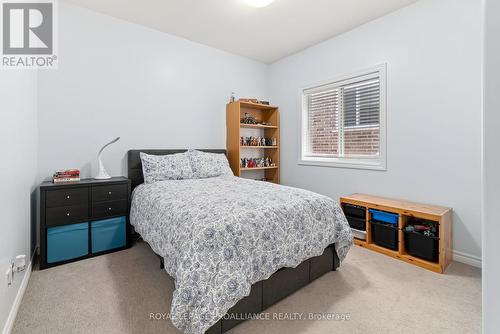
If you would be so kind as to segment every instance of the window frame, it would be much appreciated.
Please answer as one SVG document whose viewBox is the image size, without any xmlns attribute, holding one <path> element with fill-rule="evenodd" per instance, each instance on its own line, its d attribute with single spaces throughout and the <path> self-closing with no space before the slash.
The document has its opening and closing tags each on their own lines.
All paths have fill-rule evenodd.
<svg viewBox="0 0 500 334">
<path fill-rule="evenodd" d="M 299 135 L 298 164 L 304 165 L 341 168 L 378 170 L 387 171 L 387 129 L 386 120 L 387 116 L 386 103 L 386 64 L 382 64 L 349 74 L 338 76 L 336 78 L 307 86 L 299 89 L 299 106 L 300 113 L 298 130 Z M 321 91 L 338 86 L 340 82 L 343 85 L 355 82 L 361 77 L 366 77 L 371 75 L 378 76 L 380 87 L 380 119 L 379 123 L 380 133 L 379 143 L 380 147 L 380 153 L 378 158 L 342 157 L 323 156 L 309 157 L 304 156 L 305 150 L 307 131 L 306 126 L 308 118 L 307 100 L 306 96 L 312 92 L 317 91 Z M 350 129 L 355 127 L 347 127 Z"/>
</svg>

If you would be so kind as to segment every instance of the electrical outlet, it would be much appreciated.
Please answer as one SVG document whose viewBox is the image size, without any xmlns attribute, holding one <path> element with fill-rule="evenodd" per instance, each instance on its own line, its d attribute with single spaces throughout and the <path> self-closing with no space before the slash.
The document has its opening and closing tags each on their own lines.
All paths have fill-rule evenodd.
<svg viewBox="0 0 500 334">
<path fill-rule="evenodd" d="M 22 254 L 23 255 L 19 255 L 14 259 L 13 260 L 13 269 L 15 272 L 19 272 L 24 270 L 26 266 L 26 255 Z"/>
<path fill-rule="evenodd" d="M 10 286 L 12 284 L 13 280 L 13 273 L 12 266 L 9 266 L 9 267 L 6 272 L 7 285 Z"/>
</svg>

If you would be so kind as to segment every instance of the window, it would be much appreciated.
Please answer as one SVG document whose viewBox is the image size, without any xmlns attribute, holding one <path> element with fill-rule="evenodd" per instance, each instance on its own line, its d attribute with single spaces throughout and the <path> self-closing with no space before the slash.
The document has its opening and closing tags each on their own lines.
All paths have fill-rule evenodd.
<svg viewBox="0 0 500 334">
<path fill-rule="evenodd" d="M 301 144 L 300 163 L 326 166 L 377 169 L 385 170 L 385 66 L 380 66 L 360 73 L 335 80 L 329 83 L 307 88 L 302 90 Z"/>
</svg>

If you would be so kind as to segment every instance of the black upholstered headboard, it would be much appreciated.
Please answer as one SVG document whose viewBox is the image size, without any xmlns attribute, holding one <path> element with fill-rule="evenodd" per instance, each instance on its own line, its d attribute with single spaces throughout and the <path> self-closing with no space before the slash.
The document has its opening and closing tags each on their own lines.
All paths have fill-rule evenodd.
<svg viewBox="0 0 500 334">
<path fill-rule="evenodd" d="M 132 190 L 137 186 L 144 182 L 142 169 L 142 165 L 140 157 L 140 152 L 153 155 L 168 155 L 178 153 L 182 153 L 188 151 L 185 149 L 144 149 L 140 150 L 128 150 L 128 177 L 131 181 Z M 207 152 L 212 153 L 221 153 L 226 154 L 226 149 L 199 149 L 199 151 Z"/>
</svg>

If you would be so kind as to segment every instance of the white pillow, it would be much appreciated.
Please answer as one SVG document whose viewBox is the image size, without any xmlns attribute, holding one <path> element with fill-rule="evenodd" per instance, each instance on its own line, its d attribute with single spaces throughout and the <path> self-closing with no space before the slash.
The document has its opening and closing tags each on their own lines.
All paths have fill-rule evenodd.
<svg viewBox="0 0 500 334">
<path fill-rule="evenodd" d="M 140 157 L 142 162 L 142 166 L 144 181 L 147 184 L 165 180 L 173 180 L 193 178 L 193 171 L 191 167 L 190 160 L 186 153 L 182 153 L 167 155 L 151 155 L 141 152 Z"/>
<path fill-rule="evenodd" d="M 220 176 L 225 175 L 229 175 L 234 176 L 227 159 L 225 154 L 214 153 L 210 153 L 194 150 L 188 150 L 188 154 L 193 172 L 195 178 L 204 178 Z"/>
</svg>

